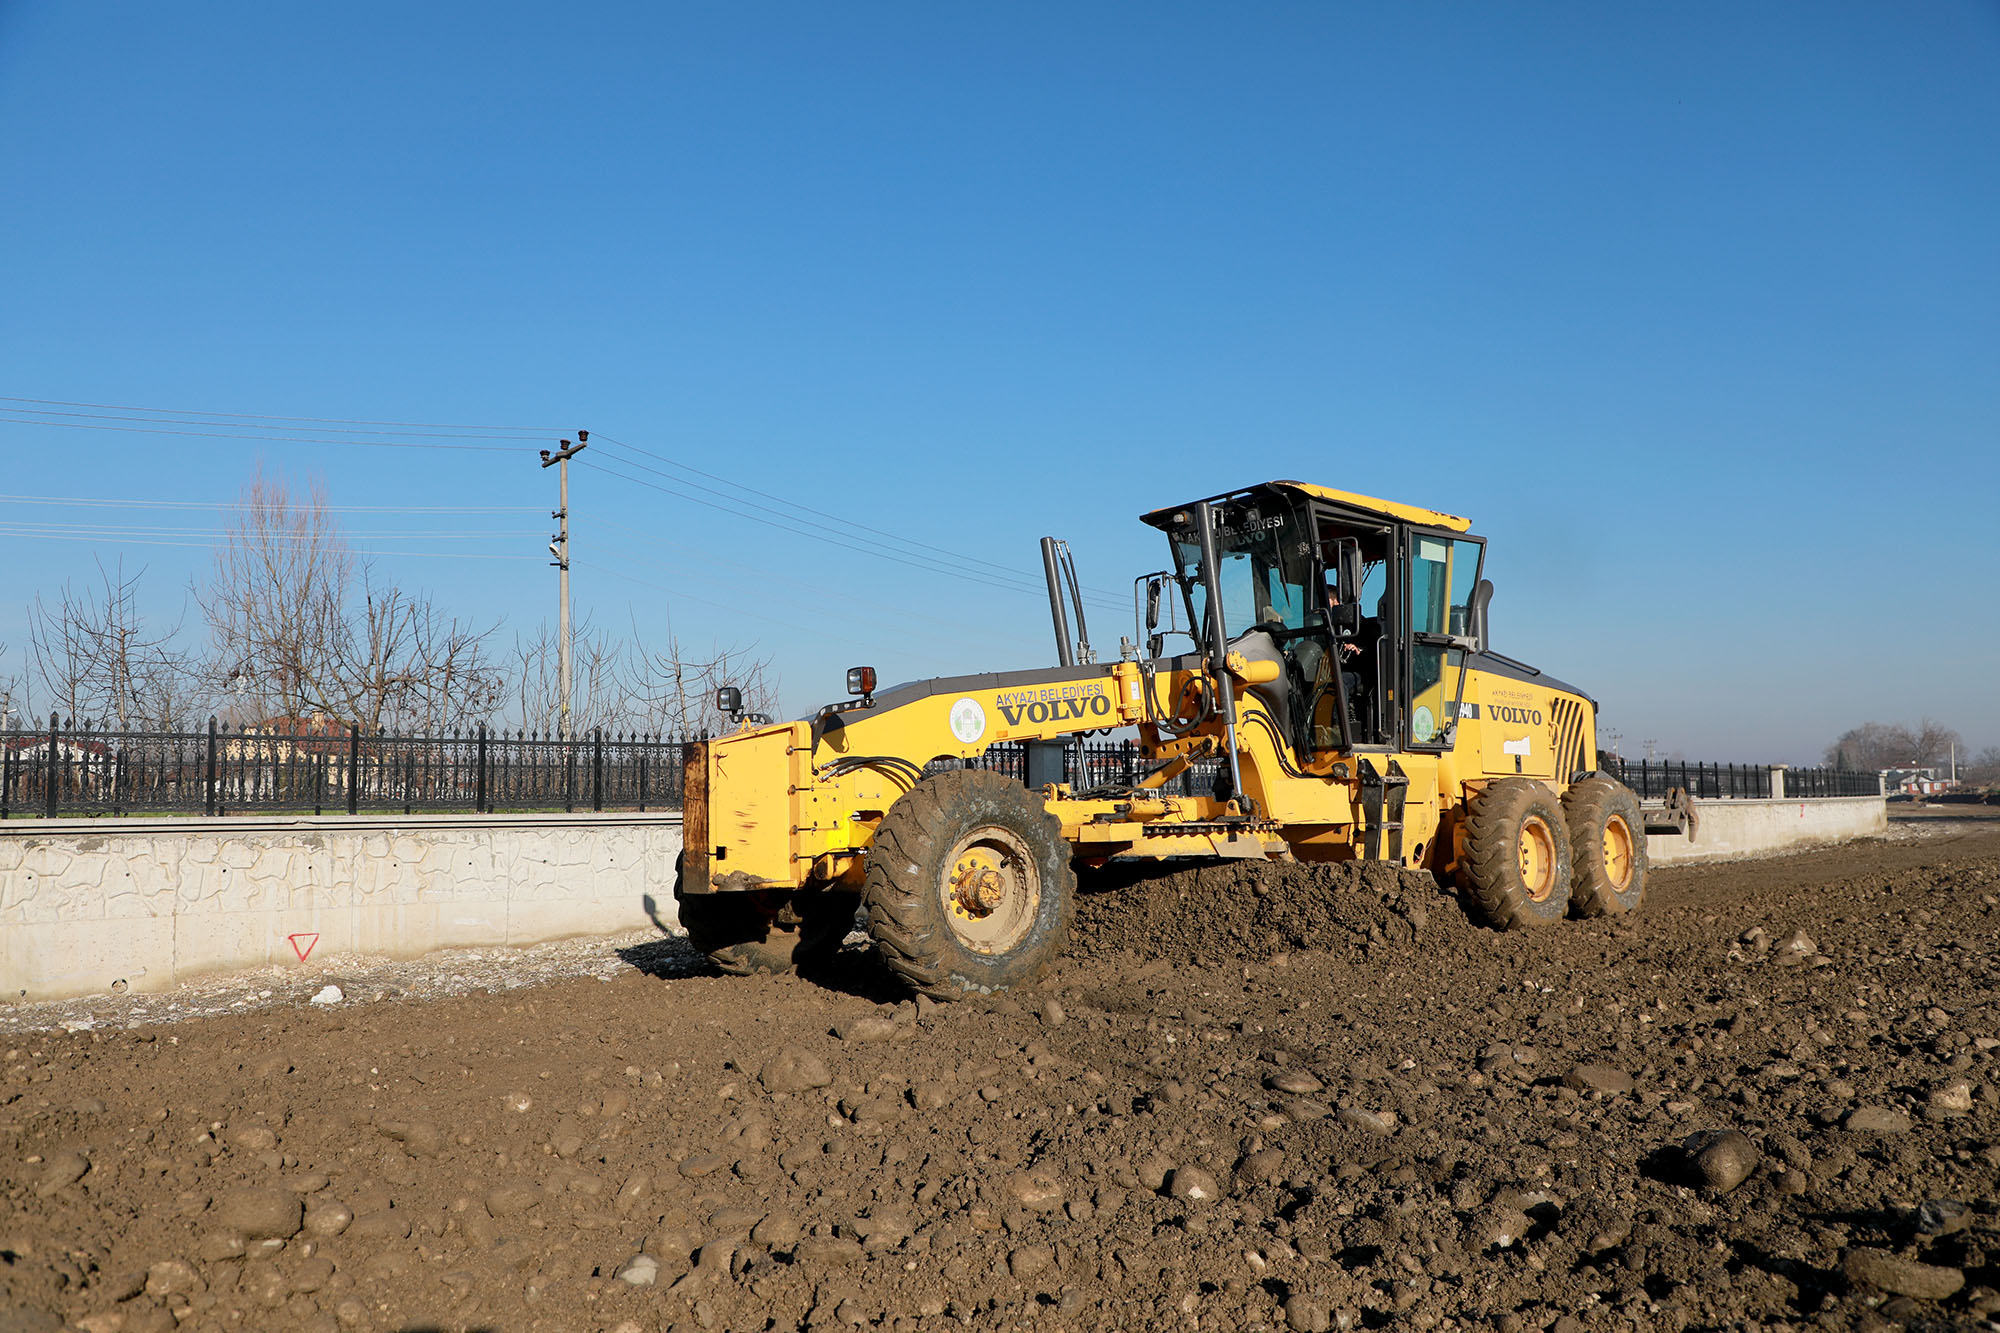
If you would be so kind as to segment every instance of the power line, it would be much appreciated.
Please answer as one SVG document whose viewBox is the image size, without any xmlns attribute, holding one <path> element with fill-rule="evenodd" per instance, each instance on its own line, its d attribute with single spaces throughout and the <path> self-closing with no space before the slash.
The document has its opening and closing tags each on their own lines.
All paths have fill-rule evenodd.
<svg viewBox="0 0 2000 1333">
<path fill-rule="evenodd" d="M 109 532 L 99 535 L 10 531 L 6 524 L 0 524 L 0 537 L 29 537 L 50 541 L 88 541 L 102 544 L 159 546 L 207 550 L 213 549 L 213 541 L 181 541 L 142 537 L 129 537 L 117 532 Z M 441 559 L 461 559 L 523 561 L 536 559 L 531 555 L 443 551 L 352 549 L 350 553 L 358 556 L 413 557 Z"/>
<path fill-rule="evenodd" d="M 128 500 L 94 497 L 68 497 L 13 495 L 0 494 L 0 503 L 13 503 L 60 506 L 216 511 L 263 508 L 258 505 L 241 502 L 179 501 L 167 500 Z M 541 506 L 362 506 L 318 505 L 315 509 L 331 513 L 421 514 L 428 515 L 542 513 Z"/>
<path fill-rule="evenodd" d="M 218 414 L 201 414 L 193 419 L 171 418 L 158 416 L 97 413 L 61 412 L 0 407 L 0 413 L 13 414 L 5 419 L 16 420 L 21 424 L 61 425 L 67 423 L 46 418 L 65 418 L 81 421 L 104 421 L 177 426 L 239 427 L 256 431 L 294 429 L 291 425 L 262 425 L 255 422 L 200 419 Z M 505 440 L 526 443 L 543 438 L 539 436 L 517 436 L 481 432 L 417 430 L 392 431 L 333 427 L 322 433 L 345 436 L 365 435 L 372 436 L 419 436 L 428 438 Z"/>
<path fill-rule="evenodd" d="M 687 472 L 801 512 L 828 519 L 843 529 L 855 529 L 936 555 L 941 555 L 969 566 L 982 566 L 1008 577 L 1019 577 L 1017 570 L 1010 566 L 953 551 L 909 538 L 804 505 L 696 468 L 662 454 L 600 434 L 599 441 L 654 459 L 680 471 Z M 691 482 L 679 482 L 684 485 L 691 485 L 737 503 L 751 503 Z M 1119 594 L 1106 589 L 1086 587 L 1085 591 L 1116 600 Z M 626 459 L 628 464 L 658 475 L 667 475 Z"/>
<path fill-rule="evenodd" d="M 474 425 L 454 423 L 416 422 L 298 416 L 262 413 L 253 414 L 150 407 L 142 407 L 0 395 L 0 402 L 14 402 L 56 407 L 87 408 L 108 411 L 149 413 L 174 416 L 200 416 L 229 418 L 247 421 L 261 420 L 326 424 L 400 427 L 517 433 L 536 438 L 557 434 L 565 428 L 550 427 Z"/>
<path fill-rule="evenodd" d="M 1041 594 L 1044 590 L 1026 582 L 1006 583 L 974 572 L 921 563 L 916 558 L 877 547 L 864 546 L 819 533 L 802 531 L 796 526 L 751 514 L 608 468 L 601 463 L 578 460 L 580 465 L 630 483 L 665 493 L 782 531 L 794 533 L 861 554 L 874 556 L 926 572 L 944 574 L 994 589 L 1028 595 Z"/>
<path fill-rule="evenodd" d="M 197 438 L 248 440 L 277 443 L 295 443 L 336 446 L 514 453 L 529 446 L 531 440 L 515 446 L 463 443 L 418 443 L 399 441 L 360 440 L 172 429 L 155 426 L 125 426 L 76 422 L 28 420 L 0 417 L 0 425 L 118 432 Z"/>
<path fill-rule="evenodd" d="M 0 519 L 0 525 L 17 531 L 15 535 L 71 533 L 115 538 L 127 534 L 197 537 L 224 539 L 245 535 L 241 529 L 200 529 L 155 525 L 123 525 L 113 528 L 81 523 L 46 523 Z M 340 531 L 338 540 L 483 540 L 536 536 L 539 530 L 489 530 L 469 531 L 455 529 L 416 531 Z M 250 537 L 255 541 L 324 541 L 328 534 L 321 532 L 277 532 L 260 530 Z"/>
</svg>

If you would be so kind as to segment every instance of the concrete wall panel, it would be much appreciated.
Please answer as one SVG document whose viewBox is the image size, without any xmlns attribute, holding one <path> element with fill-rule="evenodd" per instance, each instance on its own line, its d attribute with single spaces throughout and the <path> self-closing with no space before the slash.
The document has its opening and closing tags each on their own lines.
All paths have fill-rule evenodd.
<svg viewBox="0 0 2000 1333">
<path fill-rule="evenodd" d="M 445 947 L 524 945 L 574 935 L 618 932 L 648 924 L 647 898 L 672 921 L 672 868 L 681 844 L 677 814 L 483 817 L 447 816 L 11 821 L 0 825 L 0 997 L 42 999 L 102 992 L 121 980 L 134 990 L 160 990 L 204 972 L 298 962 L 290 935 L 318 934 L 313 956 L 344 952 L 412 956 Z"/>
<path fill-rule="evenodd" d="M 1649 862 L 1656 865 L 1723 860 L 1885 834 L 1888 826 L 1886 804 L 1880 795 L 1848 798 L 1737 800 L 1698 800 L 1697 835 L 1692 839 L 1677 835 L 1649 835 L 1647 846 Z"/>
</svg>

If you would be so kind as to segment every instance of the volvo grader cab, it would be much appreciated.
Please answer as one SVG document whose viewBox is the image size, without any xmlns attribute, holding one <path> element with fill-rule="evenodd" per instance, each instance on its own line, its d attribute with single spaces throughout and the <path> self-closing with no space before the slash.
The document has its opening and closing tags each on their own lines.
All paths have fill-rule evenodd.
<svg viewBox="0 0 2000 1333">
<path fill-rule="evenodd" d="M 918 990 L 942 999 L 1025 984 L 1065 947 L 1079 870 L 1132 859 L 1380 860 L 1456 878 L 1472 910 L 1500 929 L 1636 909 L 1646 888 L 1645 822 L 1635 794 L 1595 769 L 1596 705 L 1585 693 L 1490 648 L 1483 541 L 1462 517 L 1299 482 L 1278 481 L 1142 515 L 1165 536 L 1172 566 L 1135 579 L 1134 635 L 1117 661 L 1099 663 L 1071 644 L 1064 603 L 1066 564 L 1044 543 L 1060 665 L 878 687 L 872 667 L 849 671 L 849 698 L 791 722 L 748 721 L 685 752 L 683 847 L 675 895 L 691 940 L 726 972 L 781 971 L 837 949 L 861 909 L 884 961 Z M 1080 786 L 1064 780 L 1063 748 L 1082 734 L 1135 731 L 1142 764 L 1125 780 Z M 1005 741 L 1025 751 L 1025 780 L 981 766 L 988 748 Z M 717 704 L 741 720 L 741 701 L 725 687 Z"/>
</svg>

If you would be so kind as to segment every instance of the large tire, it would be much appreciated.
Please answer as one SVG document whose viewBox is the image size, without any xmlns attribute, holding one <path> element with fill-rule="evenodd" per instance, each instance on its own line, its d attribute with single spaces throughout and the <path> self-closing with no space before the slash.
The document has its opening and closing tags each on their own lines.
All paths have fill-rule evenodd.
<svg viewBox="0 0 2000 1333">
<path fill-rule="evenodd" d="M 681 884 L 682 861 L 677 857 L 674 892 L 680 923 L 695 948 L 704 954 L 719 971 L 732 975 L 782 974 L 791 970 L 810 933 L 795 914 L 784 910 L 791 895 L 783 891 L 741 891 L 683 895 Z"/>
<path fill-rule="evenodd" d="M 927 777 L 894 803 L 876 830 L 863 890 L 870 934 L 886 964 L 918 991 L 942 1000 L 1032 983 L 1067 944 L 1076 889 L 1071 850 L 1041 799 L 1011 778 L 987 771 L 958 769 Z"/>
<path fill-rule="evenodd" d="M 1502 930 L 1558 923 L 1566 915 L 1571 895 L 1571 839 L 1560 802 L 1549 787 L 1528 778 L 1500 778 L 1471 798 L 1466 820 L 1462 863 L 1466 886 L 1473 905 L 1488 923 Z"/>
<path fill-rule="evenodd" d="M 1640 800 L 1627 786 L 1606 777 L 1592 777 L 1572 785 L 1562 801 L 1570 830 L 1572 854 L 1572 909 L 1582 917 L 1617 915 L 1635 911 L 1643 903 L 1648 862 Z"/>
<path fill-rule="evenodd" d="M 861 902 L 860 894 L 850 890 L 829 888 L 801 891 L 793 900 L 794 913 L 800 918 L 799 937 L 794 956 L 795 966 L 808 967 L 825 961 L 837 953 L 848 934 L 854 929 Z"/>
</svg>

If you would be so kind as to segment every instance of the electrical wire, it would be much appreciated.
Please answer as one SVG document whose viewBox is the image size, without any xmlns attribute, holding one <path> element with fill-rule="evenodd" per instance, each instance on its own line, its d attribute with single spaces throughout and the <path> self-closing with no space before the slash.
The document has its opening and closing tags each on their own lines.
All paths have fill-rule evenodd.
<svg viewBox="0 0 2000 1333">
<path fill-rule="evenodd" d="M 998 590 L 1031 595 L 1041 591 L 1031 585 L 1004 583 L 972 572 L 938 567 L 898 553 L 844 541 L 832 536 L 803 531 L 791 524 L 750 514 L 621 472 L 597 462 L 578 458 L 578 465 L 609 476 L 699 504 L 782 531 L 793 533 L 861 554 L 874 556 L 930 573 L 940 573 Z"/>
<path fill-rule="evenodd" d="M 0 494 L 0 503 L 131 509 L 151 509 L 217 511 L 261 509 L 266 506 L 241 502 L 179 501 L 167 500 L 122 500 L 109 498 L 36 496 Z M 543 513 L 543 506 L 369 506 L 313 505 L 316 511 L 330 513 L 422 514 L 426 515 Z"/>
<path fill-rule="evenodd" d="M 681 471 L 690 473 L 804 513 L 827 519 L 842 527 L 855 529 L 969 565 L 982 566 L 1008 577 L 1019 577 L 1018 572 L 1008 566 L 910 539 L 750 487 L 688 465 L 665 455 L 599 433 L 595 438 L 618 448 L 646 456 Z M 1121 594 L 1109 590 L 1090 587 L 1085 590 L 1117 602 Z M 725 494 L 723 497 L 737 503 L 750 503 Z M 723 495 L 705 487 L 699 487 L 712 494 Z M 624 460 L 631 466 L 639 467 L 643 465 Z M 645 468 L 659 476 L 655 469 Z"/>
<path fill-rule="evenodd" d="M 357 447 L 504 453 L 515 453 L 527 450 L 530 444 L 524 441 L 520 446 L 442 442 L 424 443 L 378 440 L 345 440 L 328 438 L 194 430 L 177 430 L 153 426 L 94 425 L 80 422 L 32 421 L 0 417 L 0 425 L 105 431 L 194 438 L 262 441 L 270 443 L 297 443 L 336 447 Z"/>
<path fill-rule="evenodd" d="M 247 421 L 275 421 L 368 426 L 380 426 L 516 433 L 537 437 L 561 433 L 565 428 L 551 427 L 472 425 L 451 423 L 415 422 L 237 413 L 151 407 L 136 407 L 121 405 L 0 395 L 0 402 L 24 403 L 55 407 L 88 408 L 107 411 L 147 413 L 164 415 L 221 417 Z"/>
</svg>

